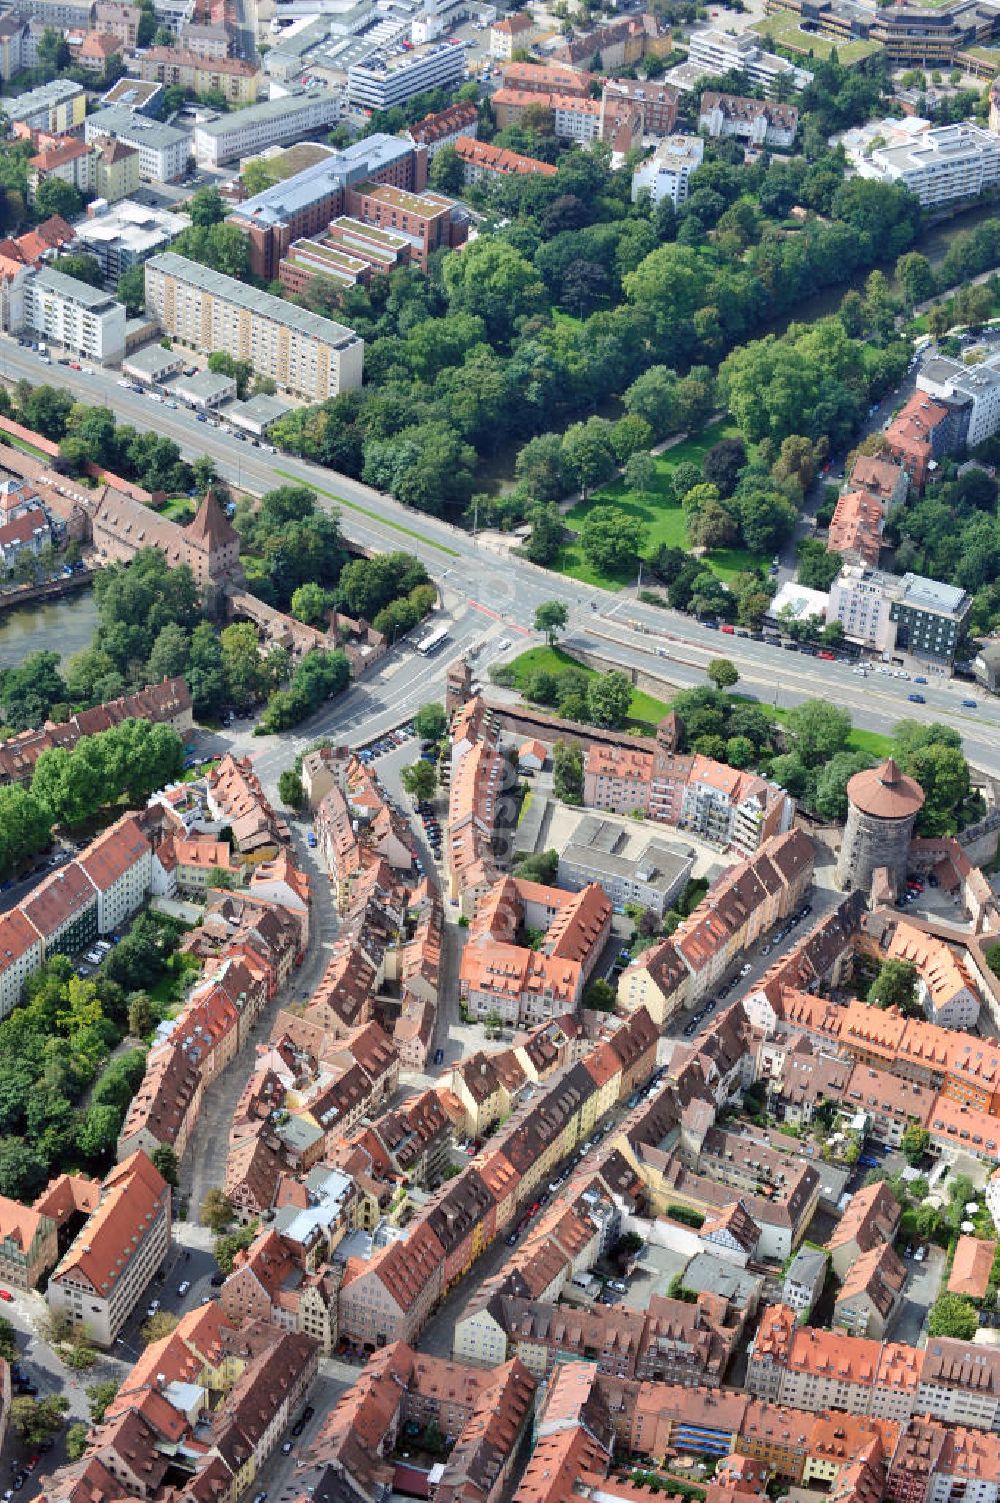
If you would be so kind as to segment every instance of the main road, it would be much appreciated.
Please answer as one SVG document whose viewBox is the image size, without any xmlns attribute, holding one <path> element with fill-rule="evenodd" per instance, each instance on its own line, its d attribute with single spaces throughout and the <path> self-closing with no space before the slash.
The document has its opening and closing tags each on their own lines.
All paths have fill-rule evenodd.
<svg viewBox="0 0 1000 1503">
<path fill-rule="evenodd" d="M 967 688 L 941 677 L 920 688 L 925 704 L 909 703 L 912 683 L 889 676 L 858 677 L 847 665 L 793 655 L 771 645 L 712 631 L 692 617 L 639 602 L 542 569 L 510 554 L 495 552 L 483 542 L 437 518 L 405 508 L 390 497 L 348 477 L 286 454 L 274 454 L 239 439 L 225 428 L 197 421 L 194 413 L 122 388 L 113 372 L 45 366 L 34 352 L 0 337 L 0 378 L 62 385 L 81 401 L 111 406 L 119 420 L 175 439 L 186 457 L 210 456 L 221 477 L 257 493 L 284 484 L 304 484 L 316 491 L 321 504 L 339 512 L 342 530 L 351 541 L 377 551 L 405 550 L 418 556 L 441 587 L 444 603 L 454 623 L 451 653 L 467 650 L 487 629 L 519 637 L 530 634 L 536 605 L 551 598 L 565 602 L 571 615 L 566 644 L 599 652 L 622 665 L 641 669 L 671 685 L 704 682 L 704 666 L 713 656 L 726 655 L 737 665 L 743 686 L 762 700 L 783 707 L 819 697 L 846 708 L 860 728 L 887 732 L 901 718 L 942 721 L 960 731 L 970 762 L 1000 777 L 1000 702 L 980 696 L 976 710 L 962 707 Z M 321 712 L 308 728 L 312 735 L 344 727 L 361 740 L 369 724 L 375 732 L 437 693 L 448 655 L 419 667 L 395 654 L 382 671 Z"/>
</svg>

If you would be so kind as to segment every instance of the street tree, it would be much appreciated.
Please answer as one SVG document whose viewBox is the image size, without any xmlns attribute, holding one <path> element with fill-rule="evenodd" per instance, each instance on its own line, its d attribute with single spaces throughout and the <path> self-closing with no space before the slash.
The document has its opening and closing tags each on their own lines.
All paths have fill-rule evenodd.
<svg viewBox="0 0 1000 1503">
<path fill-rule="evenodd" d="M 911 1121 L 904 1130 L 901 1142 L 901 1150 L 908 1163 L 913 1167 L 919 1166 L 930 1143 L 929 1131 L 917 1121 Z"/>
<path fill-rule="evenodd" d="M 435 794 L 438 782 L 436 769 L 432 764 L 422 759 L 401 770 L 400 779 L 403 787 L 415 802 L 429 801 Z"/>
<path fill-rule="evenodd" d="M 280 773 L 278 781 L 278 793 L 283 804 L 288 808 L 297 810 L 301 808 L 305 801 L 305 794 L 299 772 L 292 768 L 286 768 Z"/>
<path fill-rule="evenodd" d="M 418 737 L 422 740 L 433 742 L 439 741 L 447 732 L 447 716 L 444 708 L 440 703 L 432 702 L 421 706 L 414 716 L 414 729 Z"/>
<path fill-rule="evenodd" d="M 223 1232 L 233 1221 L 235 1214 L 235 1208 L 228 1196 L 218 1188 L 211 1188 L 205 1193 L 200 1208 L 200 1222 L 217 1235 Z"/>
<path fill-rule="evenodd" d="M 33 1450 L 56 1434 L 62 1429 L 64 1418 L 70 1407 L 69 1399 L 61 1394 L 50 1394 L 43 1397 L 15 1397 L 10 1404 L 10 1420 L 19 1437 L 26 1446 Z"/>
<path fill-rule="evenodd" d="M 568 620 L 568 608 L 564 602 L 554 600 L 541 603 L 536 609 L 534 619 L 534 627 L 536 631 L 544 633 L 549 646 L 553 647 L 558 637 L 566 627 Z"/>
<path fill-rule="evenodd" d="M 140 1336 L 145 1345 L 149 1345 L 171 1335 L 179 1323 L 180 1317 L 163 1310 L 158 1310 L 144 1322 L 140 1328 Z"/>
<path fill-rule="evenodd" d="M 177 1155 L 174 1149 L 165 1143 L 156 1147 L 150 1156 L 153 1164 L 163 1178 L 173 1189 L 177 1189 L 179 1184 L 179 1167 Z"/>
<path fill-rule="evenodd" d="M 732 687 L 739 681 L 739 672 L 731 660 L 724 658 L 716 658 L 709 662 L 706 669 L 706 673 L 717 689 L 721 690 Z"/>
</svg>

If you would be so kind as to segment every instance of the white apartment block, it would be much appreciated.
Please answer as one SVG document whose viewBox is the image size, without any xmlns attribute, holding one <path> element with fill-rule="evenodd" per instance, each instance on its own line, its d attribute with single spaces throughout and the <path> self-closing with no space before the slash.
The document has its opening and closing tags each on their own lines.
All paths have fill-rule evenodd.
<svg viewBox="0 0 1000 1503">
<path fill-rule="evenodd" d="M 975 196 L 1000 182 L 1000 139 L 992 132 L 967 123 L 958 123 L 927 130 L 909 143 L 878 148 L 859 167 L 859 175 L 905 186 L 927 207 Z"/>
<path fill-rule="evenodd" d="M 91 843 L 79 858 L 79 863 L 98 893 L 98 932 L 103 935 L 113 932 L 141 908 L 152 883 L 152 857 L 150 843 L 135 820 L 127 815 Z"/>
<path fill-rule="evenodd" d="M 641 193 L 648 192 L 653 206 L 669 198 L 676 207 L 686 201 L 689 191 L 690 178 L 701 165 L 704 157 L 704 142 L 700 137 L 679 135 L 665 137 L 659 144 L 652 157 L 638 166 L 632 176 L 631 199 L 636 203 Z"/>
<path fill-rule="evenodd" d="M 26 93 L 5 101 L 4 112 L 10 124 L 21 124 L 28 128 L 58 135 L 71 132 L 83 121 L 86 109 L 86 95 L 82 85 L 66 79 L 55 79 Z"/>
<path fill-rule="evenodd" d="M 5 331 L 12 333 L 30 332 L 38 338 L 58 345 L 96 364 L 113 365 L 121 362 L 125 348 L 125 308 L 108 293 L 47 267 L 39 268 L 25 267 L 4 287 L 0 304 L 0 320 Z"/>
<path fill-rule="evenodd" d="M 839 620 L 847 637 L 879 652 L 891 651 L 895 641 L 895 626 L 891 619 L 892 600 L 884 585 L 885 576 L 879 571 L 869 569 L 862 565 L 845 565 L 830 587 L 827 611 L 827 625 Z"/>
<path fill-rule="evenodd" d="M 85 138 L 88 143 L 110 137 L 136 149 L 139 153 L 139 173 L 141 180 L 149 182 L 170 182 L 185 175 L 192 148 L 189 133 L 143 115 L 135 114 L 123 107 L 112 106 L 87 117 L 85 124 Z"/>
<path fill-rule="evenodd" d="M 343 96 L 341 92 L 324 87 L 315 87 L 262 102 L 221 116 L 215 120 L 196 125 L 192 138 L 195 158 L 199 166 L 218 166 L 275 146 L 283 146 L 301 141 L 314 132 L 332 127 L 341 119 Z"/>
<path fill-rule="evenodd" d="M 17 908 L 0 917 L 0 1017 L 5 1017 L 20 1003 L 25 981 L 42 965 L 43 947 L 40 935 Z"/>
<path fill-rule="evenodd" d="M 249 360 L 255 373 L 272 378 L 283 391 L 316 403 L 362 384 L 364 342 L 353 330 L 170 252 L 145 262 L 146 308 L 157 316 L 165 333 L 203 354 L 224 351 L 236 358 Z"/>
<path fill-rule="evenodd" d="M 348 101 L 353 106 L 378 110 L 385 110 L 404 103 L 415 95 L 432 89 L 457 87 L 465 78 L 465 48 L 446 41 L 407 51 L 403 49 L 374 56 L 363 62 L 351 66 L 348 72 Z"/>
<path fill-rule="evenodd" d="M 718 76 L 734 71 L 745 73 L 753 83 L 761 84 L 766 90 L 772 88 L 779 77 L 790 76 L 796 89 L 804 88 L 814 77 L 809 71 L 795 66 L 779 56 L 766 52 L 752 35 L 745 33 L 738 36 L 715 28 L 692 32 L 688 42 L 687 68 L 690 74 L 698 73 Z"/>
<path fill-rule="evenodd" d="M 917 377 L 917 388 L 940 400 L 969 404 L 969 418 L 966 442 L 970 448 L 992 436 L 1000 427 L 1000 353 L 993 353 L 980 364 L 971 366 L 942 355 L 935 355 L 924 362 Z"/>
</svg>

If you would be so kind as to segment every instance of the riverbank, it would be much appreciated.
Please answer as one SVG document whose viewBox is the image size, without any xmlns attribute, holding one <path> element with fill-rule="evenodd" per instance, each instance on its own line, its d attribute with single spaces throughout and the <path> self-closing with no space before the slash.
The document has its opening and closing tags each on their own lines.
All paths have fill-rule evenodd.
<svg viewBox="0 0 1000 1503">
<path fill-rule="evenodd" d="M 69 576 L 32 585 L 17 586 L 9 590 L 0 591 L 0 613 L 6 613 L 39 601 L 54 599 L 77 593 L 81 590 L 90 586 L 93 576 L 92 571 L 80 570 Z"/>
<path fill-rule="evenodd" d="M 0 610 L 0 667 L 18 667 L 31 653 L 43 650 L 57 652 L 63 665 L 71 656 L 92 646 L 98 624 L 96 604 L 91 588 L 77 588 L 74 592 L 27 600 L 22 595 L 6 609 Z M 90 585 L 89 576 L 84 583 Z"/>
</svg>

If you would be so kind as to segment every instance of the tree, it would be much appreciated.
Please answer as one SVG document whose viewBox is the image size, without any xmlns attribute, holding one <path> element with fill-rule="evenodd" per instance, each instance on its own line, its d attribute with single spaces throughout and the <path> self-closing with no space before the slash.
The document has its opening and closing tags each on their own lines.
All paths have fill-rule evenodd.
<svg viewBox="0 0 1000 1503">
<path fill-rule="evenodd" d="M 931 264 L 926 256 L 918 252 L 908 252 L 898 258 L 895 268 L 896 279 L 903 288 L 907 303 L 911 308 L 933 296 L 936 290 L 935 276 Z"/>
<path fill-rule="evenodd" d="M 104 279 L 100 264 L 96 257 L 89 254 L 75 253 L 56 257 L 52 264 L 55 270 L 97 288 L 103 287 Z"/>
<path fill-rule="evenodd" d="M 618 671 L 613 671 L 596 675 L 590 679 L 588 689 L 588 719 L 595 725 L 608 728 L 622 727 L 627 719 L 632 697 L 632 684 L 628 674 Z"/>
<path fill-rule="evenodd" d="M 258 1226 L 257 1220 L 253 1219 L 250 1223 L 232 1232 L 216 1236 L 213 1246 L 214 1256 L 221 1272 L 228 1276 L 232 1271 L 236 1254 L 250 1247 L 256 1235 Z"/>
<path fill-rule="evenodd" d="M 454 146 L 444 146 L 435 156 L 430 166 L 429 177 L 430 186 L 438 192 L 453 196 L 461 193 L 464 182 L 464 165 Z"/>
<path fill-rule="evenodd" d="M 706 673 L 717 689 L 721 690 L 733 687 L 739 680 L 739 674 L 734 664 L 729 659 L 719 658 L 710 661 L 707 666 Z"/>
<path fill-rule="evenodd" d="M 63 1425 L 63 1418 L 70 1408 L 69 1400 L 63 1394 L 51 1394 L 43 1397 L 14 1397 L 10 1407 L 10 1419 L 22 1442 L 30 1449 L 34 1450 L 61 1430 Z"/>
<path fill-rule="evenodd" d="M 947 1291 L 939 1295 L 929 1312 L 928 1331 L 931 1337 L 948 1337 L 964 1341 L 972 1341 L 978 1329 L 978 1317 L 976 1308 L 972 1301 L 962 1296 Z"/>
<path fill-rule="evenodd" d="M 916 1121 L 911 1121 L 904 1130 L 901 1142 L 901 1149 L 908 1163 L 913 1167 L 917 1167 L 920 1163 L 929 1146 L 930 1138 L 928 1130 Z"/>
<path fill-rule="evenodd" d="M 300 774 L 295 768 L 285 768 L 279 776 L 278 783 L 278 791 L 281 801 L 287 808 L 298 809 L 304 805 L 305 795 Z"/>
<path fill-rule="evenodd" d="M 104 1417 L 106 1411 L 116 1396 L 119 1390 L 119 1384 L 113 1380 L 103 1380 L 88 1386 L 86 1390 L 90 1415 L 94 1424 L 100 1424 Z"/>
<path fill-rule="evenodd" d="M 207 227 L 222 223 L 226 213 L 226 206 L 218 190 L 212 187 L 201 187 L 195 191 L 185 208 L 194 226 Z"/>
<path fill-rule="evenodd" d="M 200 1212 L 200 1222 L 218 1236 L 231 1224 L 235 1216 L 235 1207 L 229 1198 L 219 1188 L 212 1188 L 207 1191 L 202 1201 Z"/>
<path fill-rule="evenodd" d="M 642 450 L 638 450 L 630 455 L 624 464 L 623 477 L 626 488 L 637 493 L 641 499 L 653 490 L 656 476 L 656 464 L 651 454 Z"/>
<path fill-rule="evenodd" d="M 173 1189 L 177 1189 L 179 1184 L 179 1168 L 177 1156 L 173 1148 L 165 1143 L 156 1147 L 150 1156 L 151 1161 L 163 1178 Z"/>
<path fill-rule="evenodd" d="M 39 651 L 29 655 L 16 669 L 9 670 L 3 675 L 0 700 L 8 727 L 13 730 L 37 729 L 41 727 L 56 704 L 65 704 L 68 699 L 67 687 L 59 671 L 59 654 L 48 651 Z"/>
<path fill-rule="evenodd" d="M 813 803 L 817 813 L 832 823 L 842 824 L 847 816 L 848 802 L 846 789 L 848 781 L 858 772 L 871 766 L 871 759 L 864 753 L 844 751 L 835 754 L 818 770 Z"/>
<path fill-rule="evenodd" d="M 18 1360 L 18 1352 L 15 1329 L 11 1322 L 5 1318 L 0 1317 L 0 1359 L 12 1363 Z"/>
<path fill-rule="evenodd" d="M 291 614 L 305 624 L 320 627 L 325 623 L 330 604 L 327 592 L 317 583 L 311 581 L 301 584 L 293 591 L 291 599 Z"/>
<path fill-rule="evenodd" d="M 88 1443 L 89 1427 L 81 1422 L 77 1422 L 67 1428 L 65 1438 L 65 1446 L 68 1460 L 72 1462 L 81 1458 L 86 1450 Z"/>
<path fill-rule="evenodd" d="M 597 505 L 590 510 L 581 524 L 580 543 L 588 562 L 596 569 L 606 572 L 621 571 L 635 562 L 646 541 L 646 529 L 641 520 L 618 507 L 610 505 Z"/>
<path fill-rule="evenodd" d="M 844 747 L 852 728 L 850 716 L 844 711 L 825 701 L 810 700 L 792 709 L 788 714 L 787 723 L 795 744 L 795 749 L 805 767 L 810 768 L 826 762 Z"/>
<path fill-rule="evenodd" d="M 553 745 L 553 788 L 557 797 L 567 804 L 579 805 L 583 800 L 583 753 L 579 743 L 560 740 Z"/>
<path fill-rule="evenodd" d="M 576 423 L 567 430 L 561 443 L 565 462 L 583 497 L 595 486 L 610 478 L 614 474 L 617 460 L 612 438 L 612 425 L 603 419 L 594 416 L 583 423 Z"/>
<path fill-rule="evenodd" d="M 35 209 L 42 218 L 58 216 L 71 221 L 81 213 L 83 205 L 82 195 L 76 187 L 53 176 L 48 176 L 41 182 L 35 195 Z"/>
<path fill-rule="evenodd" d="M 867 1001 L 873 1006 L 881 1008 L 896 1008 L 906 1016 L 919 1011 L 916 1000 L 918 980 L 917 968 L 909 962 L 888 958 L 882 961 L 878 976 L 869 989 Z"/>
<path fill-rule="evenodd" d="M 171 1335 L 179 1323 L 180 1317 L 163 1310 L 158 1310 L 141 1325 L 139 1335 L 146 1346 L 162 1340 Z"/>
<path fill-rule="evenodd" d="M 432 702 L 421 706 L 413 718 L 414 729 L 418 737 L 423 741 L 436 742 L 444 736 L 447 730 L 447 716 L 444 708 L 440 703 Z"/>
<path fill-rule="evenodd" d="M 715 485 L 720 496 L 725 497 L 731 495 L 739 478 L 740 472 L 747 462 L 746 447 L 740 438 L 730 438 L 719 441 L 708 450 L 702 464 L 702 473 L 706 481 Z"/>
<path fill-rule="evenodd" d="M 605 978 L 597 977 L 592 980 L 584 991 L 583 1004 L 585 1008 L 606 1012 L 613 1012 L 616 1005 L 617 995 L 613 986 Z"/>
<path fill-rule="evenodd" d="M 514 875 L 521 878 L 550 886 L 555 884 L 558 871 L 558 852 L 552 848 L 529 856 L 518 862 L 514 868 Z"/>
<path fill-rule="evenodd" d="M 400 779 L 402 786 L 415 802 L 430 801 L 437 790 L 437 772 L 432 764 L 423 760 L 419 760 L 413 764 L 401 770 Z"/>
<path fill-rule="evenodd" d="M 559 635 L 566 627 L 568 620 L 568 607 L 562 601 L 549 601 L 541 604 L 535 609 L 534 629 L 545 634 L 549 646 L 553 647 Z"/>
</svg>

